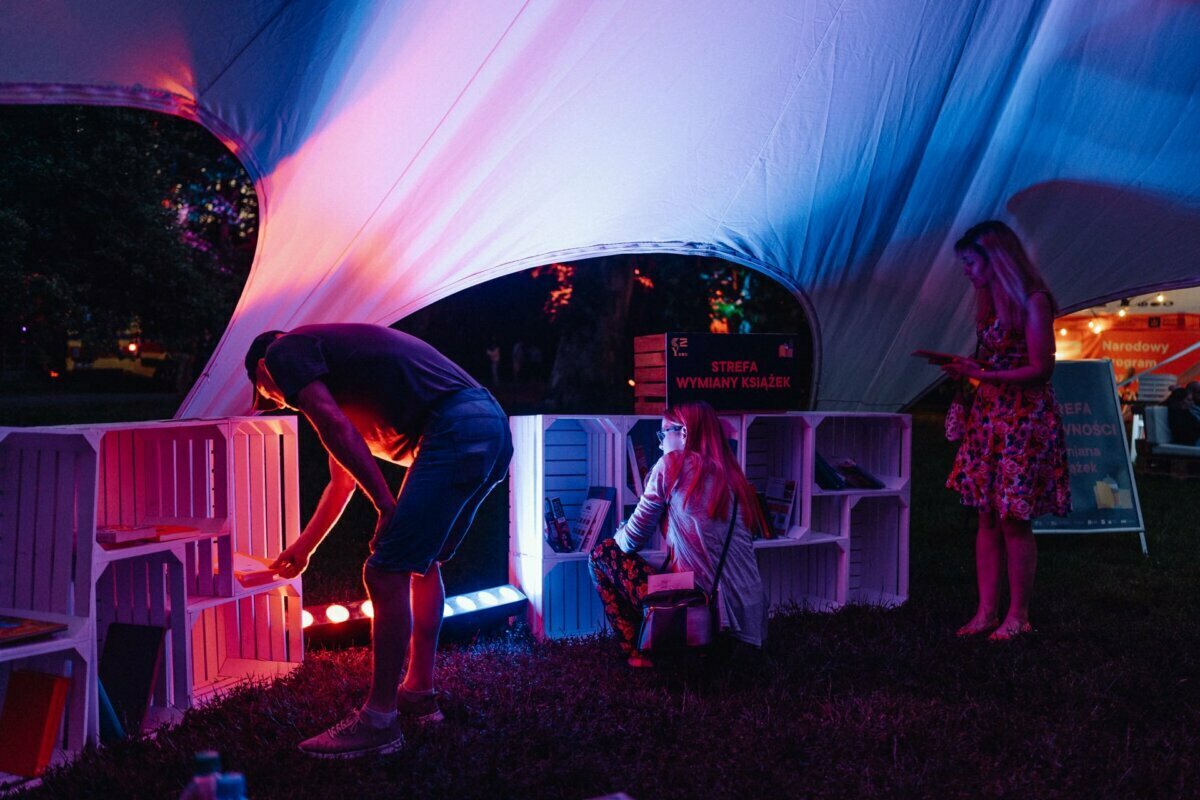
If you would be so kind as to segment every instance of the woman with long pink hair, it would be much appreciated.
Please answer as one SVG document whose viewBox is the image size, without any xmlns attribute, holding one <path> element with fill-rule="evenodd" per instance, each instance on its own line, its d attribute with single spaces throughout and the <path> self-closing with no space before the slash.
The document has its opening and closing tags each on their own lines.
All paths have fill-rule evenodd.
<svg viewBox="0 0 1200 800">
<path fill-rule="evenodd" d="M 641 617 L 640 600 L 646 595 L 649 576 L 657 572 L 693 572 L 696 587 L 708 594 L 711 589 L 736 502 L 736 518 L 718 588 L 717 613 L 721 631 L 742 642 L 760 647 L 765 637 L 767 607 L 752 542 L 752 531 L 764 532 L 765 524 L 754 488 L 747 481 L 731 451 L 719 417 L 708 403 L 684 403 L 666 410 L 658 434 L 664 453 L 647 477 L 645 490 L 634 512 L 613 538 L 603 541 L 592 551 L 589 564 L 608 617 L 623 652 L 632 666 L 649 666 L 649 661 L 634 649 Z M 657 571 L 638 554 L 661 526 L 668 555 Z"/>
<path fill-rule="evenodd" d="M 1037 554 L 1031 520 L 1044 514 L 1067 515 L 1070 510 L 1069 472 L 1061 417 L 1050 380 L 1055 365 L 1053 324 L 1056 308 L 1052 295 L 1015 233 L 1001 221 L 986 221 L 973 227 L 954 245 L 966 275 L 975 288 L 979 358 L 958 358 L 942 368 L 951 376 L 980 382 L 947 486 L 959 492 L 962 504 L 977 508 L 976 560 L 979 601 L 975 615 L 957 631 L 959 636 L 989 634 L 992 640 L 1007 640 L 1031 631 L 1029 604 L 1035 576 Z M 1007 613 L 1000 617 L 1001 581 L 1006 570 L 1010 597 Z"/>
</svg>

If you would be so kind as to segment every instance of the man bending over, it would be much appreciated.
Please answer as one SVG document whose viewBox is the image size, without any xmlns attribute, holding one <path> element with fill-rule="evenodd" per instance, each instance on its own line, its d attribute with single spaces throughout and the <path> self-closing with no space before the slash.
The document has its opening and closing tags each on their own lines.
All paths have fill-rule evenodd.
<svg viewBox="0 0 1200 800">
<path fill-rule="evenodd" d="M 246 353 L 245 365 L 254 389 L 254 410 L 284 407 L 301 412 L 313 426 L 329 456 L 330 480 L 301 535 L 270 566 L 287 579 L 305 571 L 312 553 L 337 522 L 357 485 L 379 513 L 363 578 L 375 610 L 372 626 L 373 669 L 370 693 L 363 707 L 325 732 L 300 743 L 301 751 L 320 758 L 342 758 L 393 752 L 404 744 L 397 713 L 425 722 L 442 719 L 434 691 L 434 658 L 442 620 L 444 593 L 440 565 L 455 553 L 485 496 L 504 478 L 513 451 L 506 416 L 493 397 L 463 370 L 420 339 L 386 327 L 366 324 L 321 324 L 259 334 Z M 394 499 L 374 457 L 409 467 Z"/>
</svg>

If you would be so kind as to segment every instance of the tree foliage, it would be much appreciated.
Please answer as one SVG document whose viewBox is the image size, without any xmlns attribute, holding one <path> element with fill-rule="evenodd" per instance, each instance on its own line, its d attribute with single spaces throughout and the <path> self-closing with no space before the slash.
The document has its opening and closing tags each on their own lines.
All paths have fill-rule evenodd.
<svg viewBox="0 0 1200 800">
<path fill-rule="evenodd" d="M 257 231 L 257 199 L 242 166 L 212 135 L 188 121 L 130 109 L 75 107 L 8 107 L 0 107 L 0 147 L 5 165 L 0 171 L 0 348 L 30 352 L 38 367 L 54 368 L 64 360 L 68 335 L 77 336 L 93 352 L 104 353 L 123 331 L 139 327 L 142 336 L 175 350 L 190 349 L 205 332 L 224 329 L 248 273 Z"/>
</svg>

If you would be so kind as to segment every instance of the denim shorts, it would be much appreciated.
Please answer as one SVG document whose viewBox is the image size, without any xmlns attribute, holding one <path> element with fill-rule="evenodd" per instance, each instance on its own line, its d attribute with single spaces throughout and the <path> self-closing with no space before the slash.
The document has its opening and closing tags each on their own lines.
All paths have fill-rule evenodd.
<svg viewBox="0 0 1200 800">
<path fill-rule="evenodd" d="M 397 497 L 397 507 L 388 528 L 381 533 L 367 565 L 387 573 L 413 572 L 423 575 L 434 562 L 445 562 L 456 552 L 484 499 L 505 477 L 513 451 L 507 417 L 489 392 L 482 388 L 460 390 L 444 400 L 431 412 L 418 443 L 416 456 L 407 471 Z"/>
</svg>

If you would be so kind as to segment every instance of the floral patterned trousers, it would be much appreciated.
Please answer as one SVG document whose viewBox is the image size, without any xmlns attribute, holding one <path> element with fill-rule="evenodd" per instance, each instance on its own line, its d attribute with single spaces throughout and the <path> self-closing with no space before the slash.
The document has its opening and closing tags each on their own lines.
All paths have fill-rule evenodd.
<svg viewBox="0 0 1200 800">
<path fill-rule="evenodd" d="M 657 572 L 640 555 L 623 553 L 613 538 L 601 542 L 590 552 L 589 565 L 593 581 L 600 595 L 608 621 L 616 634 L 619 645 L 626 656 L 635 653 L 635 643 L 640 627 L 642 616 L 640 601 L 647 593 L 648 577 Z"/>
</svg>

